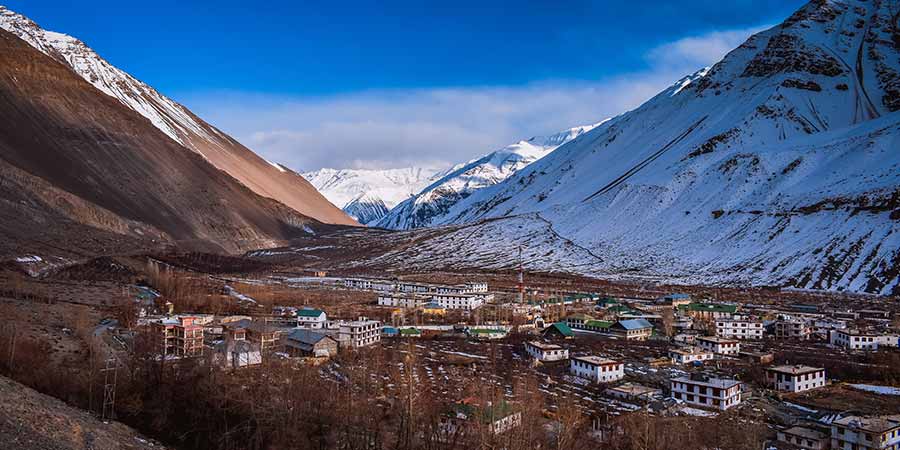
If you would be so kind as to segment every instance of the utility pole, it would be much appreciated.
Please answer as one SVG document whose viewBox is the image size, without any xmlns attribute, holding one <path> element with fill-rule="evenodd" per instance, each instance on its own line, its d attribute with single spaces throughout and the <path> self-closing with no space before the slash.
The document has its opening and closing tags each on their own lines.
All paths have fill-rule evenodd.
<svg viewBox="0 0 900 450">
<path fill-rule="evenodd" d="M 106 360 L 105 368 L 101 370 L 104 374 L 104 396 L 101 417 L 102 420 L 115 420 L 115 402 L 118 362 L 117 357 L 112 353 Z"/>
<path fill-rule="evenodd" d="M 525 289 L 524 282 L 524 270 L 522 254 L 522 246 L 519 246 L 518 251 L 518 259 L 517 278 L 518 300 L 518 304 L 524 304 L 524 293 Z"/>
</svg>

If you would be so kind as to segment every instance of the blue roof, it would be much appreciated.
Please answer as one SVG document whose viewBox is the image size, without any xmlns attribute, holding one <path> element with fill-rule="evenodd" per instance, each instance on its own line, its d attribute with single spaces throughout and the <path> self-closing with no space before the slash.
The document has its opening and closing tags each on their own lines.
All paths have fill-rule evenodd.
<svg viewBox="0 0 900 450">
<path fill-rule="evenodd" d="M 382 328 L 382 333 L 388 335 L 394 335 L 399 334 L 399 330 L 397 328 L 391 327 L 387 327 L 387 326 Z"/>
<path fill-rule="evenodd" d="M 632 319 L 628 320 L 624 320 L 617 322 L 621 327 L 627 330 L 631 330 L 647 328 L 652 328 L 652 324 L 645 319 Z"/>
</svg>

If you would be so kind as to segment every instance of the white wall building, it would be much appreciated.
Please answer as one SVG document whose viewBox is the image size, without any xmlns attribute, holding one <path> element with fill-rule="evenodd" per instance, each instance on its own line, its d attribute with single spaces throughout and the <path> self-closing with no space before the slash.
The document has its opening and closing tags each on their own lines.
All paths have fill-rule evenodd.
<svg viewBox="0 0 900 450">
<path fill-rule="evenodd" d="M 297 325 L 300 327 L 319 329 L 324 328 L 327 321 L 327 315 L 323 310 L 304 308 L 296 311 L 297 321 Z"/>
<path fill-rule="evenodd" d="M 897 347 L 900 336 L 887 334 L 871 332 L 864 332 L 857 330 L 832 330 L 830 340 L 831 344 L 843 347 L 852 350 L 876 350 L 882 346 Z"/>
<path fill-rule="evenodd" d="M 525 349 L 527 354 L 540 361 L 558 361 L 568 359 L 569 355 L 569 350 L 558 345 L 539 342 L 537 341 L 530 341 L 525 343 Z"/>
<path fill-rule="evenodd" d="M 826 380 L 825 369 L 799 365 L 793 366 L 785 366 L 772 367 L 767 369 L 766 377 L 769 384 L 776 390 L 786 392 L 801 392 L 825 386 Z"/>
<path fill-rule="evenodd" d="M 737 356 L 740 351 L 740 344 L 738 340 L 718 337 L 701 336 L 695 339 L 696 344 L 703 349 L 720 355 L 733 356 Z"/>
<path fill-rule="evenodd" d="M 371 290 L 385 292 L 396 290 L 397 284 L 390 281 L 365 278 L 348 278 L 344 280 L 344 286 L 349 289 L 364 290 Z"/>
<path fill-rule="evenodd" d="M 831 449 L 848 450 L 896 449 L 900 447 L 900 416 L 870 417 L 849 416 L 838 419 L 831 423 Z"/>
<path fill-rule="evenodd" d="M 373 320 L 369 320 L 361 316 L 358 320 L 354 321 L 340 323 L 340 325 L 337 339 L 341 346 L 352 348 L 358 348 L 368 346 L 380 342 L 381 338 L 381 322 Z"/>
<path fill-rule="evenodd" d="M 716 336 L 735 339 L 763 339 L 764 325 L 762 321 L 753 319 L 748 316 L 740 315 L 734 315 L 730 318 L 720 318 L 716 320 Z"/>
<path fill-rule="evenodd" d="M 379 306 L 383 306 L 414 309 L 423 306 L 430 301 L 430 297 L 420 294 L 396 293 L 380 293 L 377 298 L 377 302 Z"/>
<path fill-rule="evenodd" d="M 675 378 L 671 380 L 671 387 L 672 397 L 692 405 L 721 410 L 726 410 L 741 403 L 741 382 L 733 380 L 710 378 L 701 376 Z"/>
<path fill-rule="evenodd" d="M 703 361 L 711 360 L 715 357 L 712 352 L 696 347 L 687 347 L 685 348 L 676 348 L 669 351 L 670 358 L 673 364 L 689 364 L 698 361 L 702 362 Z"/>
<path fill-rule="evenodd" d="M 624 377 L 624 364 L 620 362 L 595 356 L 580 356 L 571 358 L 569 367 L 570 373 L 578 377 L 601 383 L 608 383 L 620 380 Z"/>
<path fill-rule="evenodd" d="M 448 309 L 457 309 L 469 311 L 479 308 L 487 301 L 493 300 L 493 294 L 433 294 L 430 301 L 437 303 L 442 307 Z"/>
</svg>

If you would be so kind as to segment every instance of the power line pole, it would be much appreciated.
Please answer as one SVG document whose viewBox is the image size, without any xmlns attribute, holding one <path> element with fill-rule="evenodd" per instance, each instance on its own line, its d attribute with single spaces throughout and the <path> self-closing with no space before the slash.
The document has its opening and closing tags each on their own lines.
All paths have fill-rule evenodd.
<svg viewBox="0 0 900 450">
<path fill-rule="evenodd" d="M 102 420 L 115 420 L 115 400 L 118 364 L 118 360 L 115 355 L 111 355 L 106 359 L 105 366 L 102 370 L 104 374 L 104 396 L 101 417 Z"/>
</svg>

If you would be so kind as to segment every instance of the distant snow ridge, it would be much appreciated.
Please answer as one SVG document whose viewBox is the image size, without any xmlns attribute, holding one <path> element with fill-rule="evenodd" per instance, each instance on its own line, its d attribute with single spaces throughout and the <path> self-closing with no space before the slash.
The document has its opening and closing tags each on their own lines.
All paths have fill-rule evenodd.
<svg viewBox="0 0 900 450">
<path fill-rule="evenodd" d="M 325 168 L 301 174 L 330 201 L 363 224 L 371 224 L 385 215 L 388 211 L 399 203 L 412 196 L 444 173 L 437 169 L 412 167 L 395 169 L 337 169 Z"/>
<path fill-rule="evenodd" d="M 545 255 L 561 241 L 580 249 L 567 263 L 565 255 L 525 260 L 530 266 L 609 277 L 650 277 L 668 282 L 782 286 L 900 295 L 900 43 L 897 20 L 900 0 L 829 0 L 808 3 L 782 24 L 753 36 L 714 66 L 681 80 L 635 110 L 617 117 L 570 142 L 490 188 L 478 190 L 465 198 L 465 207 L 438 207 L 418 217 L 415 209 L 404 211 L 401 205 L 379 224 L 400 228 L 428 224 L 475 224 L 420 246 L 413 251 L 388 256 L 420 269 L 436 263 L 456 267 L 514 267 L 516 255 L 507 250 L 525 244 L 530 255 Z M 555 239 L 519 239 L 531 231 L 552 235 Z M 429 203 L 422 195 L 407 203 Z"/>
<path fill-rule="evenodd" d="M 490 153 L 480 158 L 455 166 L 416 195 L 402 202 L 373 225 L 391 229 L 409 229 L 425 227 L 442 223 L 445 217 L 455 211 L 464 210 L 471 205 L 465 200 L 476 191 L 498 184 L 518 171 L 548 154 L 558 147 L 573 140 L 603 123 L 576 127 L 548 136 L 536 136 Z"/>
</svg>

